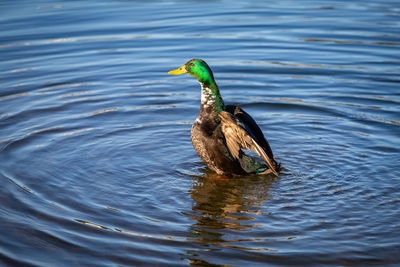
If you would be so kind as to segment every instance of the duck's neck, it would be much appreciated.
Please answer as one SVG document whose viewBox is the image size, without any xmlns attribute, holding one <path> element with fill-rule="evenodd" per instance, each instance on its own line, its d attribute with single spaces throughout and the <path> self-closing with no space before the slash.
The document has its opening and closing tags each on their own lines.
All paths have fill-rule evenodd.
<svg viewBox="0 0 400 267">
<path fill-rule="evenodd" d="M 219 89 L 215 81 L 211 81 L 213 82 L 200 82 L 201 88 L 201 111 L 209 113 L 216 113 L 216 114 L 224 110 L 224 103 L 220 94 Z"/>
</svg>

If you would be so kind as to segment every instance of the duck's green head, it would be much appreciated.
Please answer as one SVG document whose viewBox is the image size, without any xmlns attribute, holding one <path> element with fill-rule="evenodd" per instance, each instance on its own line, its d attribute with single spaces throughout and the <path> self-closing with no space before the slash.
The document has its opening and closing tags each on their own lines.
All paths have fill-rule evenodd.
<svg viewBox="0 0 400 267">
<path fill-rule="evenodd" d="M 210 68 L 205 61 L 204 61 L 200 59 L 192 59 L 185 64 L 181 67 L 175 70 L 168 72 L 168 74 L 174 75 L 185 74 L 189 74 L 194 77 L 201 83 L 207 84 L 211 84 L 215 83 L 214 80 L 213 74 Z"/>
</svg>

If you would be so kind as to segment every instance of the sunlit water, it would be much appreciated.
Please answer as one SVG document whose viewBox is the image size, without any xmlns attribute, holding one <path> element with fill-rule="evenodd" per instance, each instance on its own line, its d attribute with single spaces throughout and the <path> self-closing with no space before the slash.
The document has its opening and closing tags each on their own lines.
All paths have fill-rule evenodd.
<svg viewBox="0 0 400 267">
<path fill-rule="evenodd" d="M 394 1 L 32 1 L 1 1 L 0 6 L 0 85 L 0 265 L 69 266 L 205 265 L 256 266 L 285 264 L 314 265 L 395 265 L 400 259 L 400 2 Z M 168 76 L 167 72 L 180 66 L 192 58 L 203 58 L 212 67 L 225 102 L 240 105 L 257 120 L 284 169 L 279 178 L 250 176 L 239 178 L 217 177 L 207 170 L 195 153 L 190 141 L 190 127 L 197 115 L 200 104 L 200 86 L 191 76 Z"/>
</svg>

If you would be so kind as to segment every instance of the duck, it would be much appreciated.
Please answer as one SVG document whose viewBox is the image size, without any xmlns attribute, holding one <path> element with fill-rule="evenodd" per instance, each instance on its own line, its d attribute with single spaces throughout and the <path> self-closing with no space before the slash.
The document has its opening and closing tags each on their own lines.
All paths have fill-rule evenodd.
<svg viewBox="0 0 400 267">
<path fill-rule="evenodd" d="M 197 79 L 201 87 L 201 100 L 200 111 L 191 128 L 191 141 L 195 151 L 208 168 L 219 175 L 230 176 L 237 176 L 255 174 L 271 174 L 278 176 L 281 166 L 275 159 L 271 148 L 263 133 L 260 128 L 252 117 L 240 107 L 235 105 L 225 105 L 214 77 L 211 69 L 207 63 L 201 59 L 192 59 L 179 68 L 168 72 L 168 74 L 173 75 L 188 74 Z M 250 155 L 246 150 L 250 150 L 256 153 L 259 157 Z"/>
</svg>

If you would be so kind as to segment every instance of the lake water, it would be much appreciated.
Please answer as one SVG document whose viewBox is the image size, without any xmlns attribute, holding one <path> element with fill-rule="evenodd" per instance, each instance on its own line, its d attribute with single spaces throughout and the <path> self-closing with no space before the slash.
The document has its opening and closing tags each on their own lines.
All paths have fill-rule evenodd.
<svg viewBox="0 0 400 267">
<path fill-rule="evenodd" d="M 371 1 L 62 1 L 1 1 L 0 66 L 0 266 L 193 266 L 344 265 L 395 265 L 400 263 L 400 4 L 397 0 Z M 239 105 L 256 119 L 284 169 L 278 179 L 268 176 L 218 177 L 209 172 L 194 151 L 190 139 L 190 128 L 200 108 L 200 86 L 191 76 L 167 76 L 168 71 L 179 67 L 192 58 L 203 58 L 211 66 L 225 102 Z"/>
</svg>

